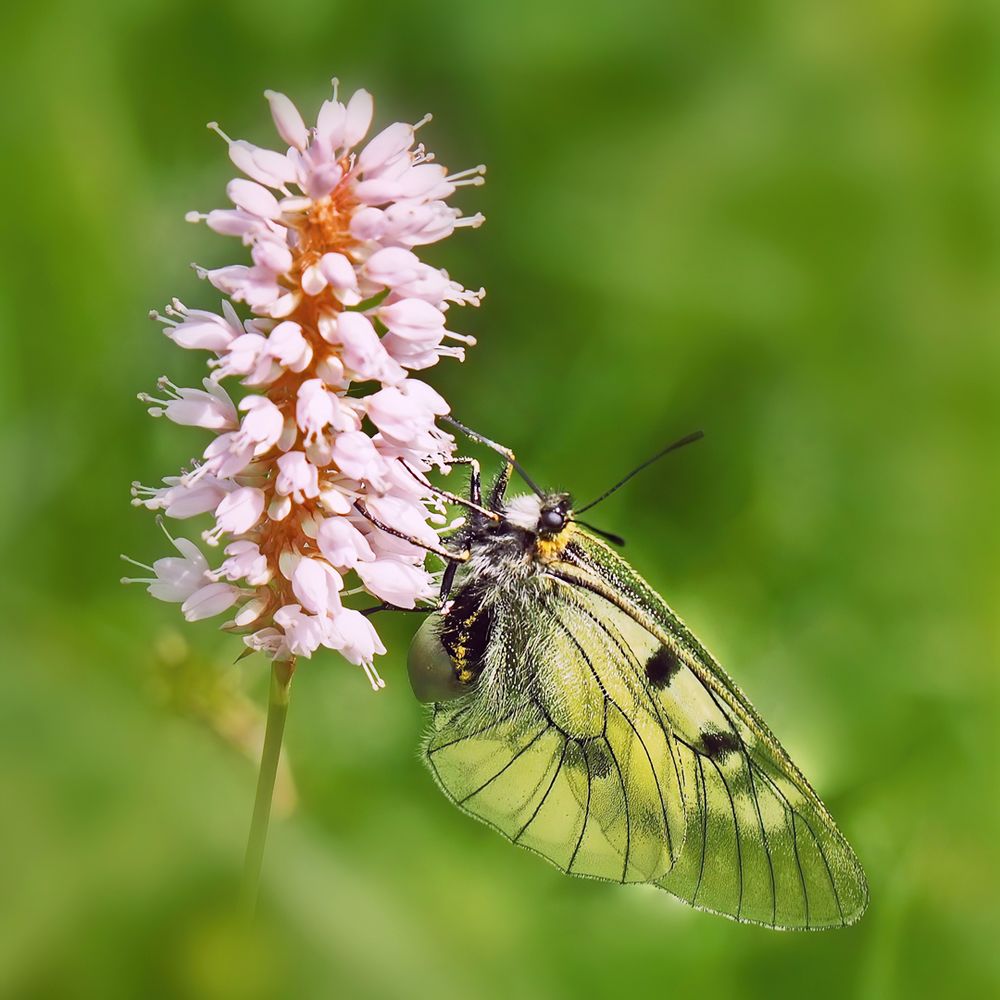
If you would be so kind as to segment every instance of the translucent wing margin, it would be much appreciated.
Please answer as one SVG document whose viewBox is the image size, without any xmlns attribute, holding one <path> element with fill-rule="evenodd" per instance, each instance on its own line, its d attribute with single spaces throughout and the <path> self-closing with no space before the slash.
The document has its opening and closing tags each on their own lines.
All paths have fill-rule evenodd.
<svg viewBox="0 0 1000 1000">
<path fill-rule="evenodd" d="M 643 684 L 647 709 L 671 735 L 682 776 L 686 822 L 683 849 L 671 869 L 652 881 L 697 907 L 769 927 L 815 929 L 844 926 L 860 918 L 868 902 L 865 873 L 821 801 L 741 691 L 664 602 L 616 553 L 581 531 L 563 561 L 550 568 L 568 598 L 597 623 L 618 649 L 619 663 Z"/>
</svg>

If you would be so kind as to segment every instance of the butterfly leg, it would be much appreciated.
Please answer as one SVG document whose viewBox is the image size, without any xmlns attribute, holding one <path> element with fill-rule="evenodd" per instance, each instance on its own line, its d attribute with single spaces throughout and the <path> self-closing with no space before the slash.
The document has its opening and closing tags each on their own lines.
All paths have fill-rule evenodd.
<svg viewBox="0 0 1000 1000">
<path fill-rule="evenodd" d="M 393 536 L 404 540 L 417 547 L 428 551 L 453 564 L 467 562 L 471 553 L 467 550 L 456 552 L 442 546 L 431 544 L 390 526 L 375 517 L 359 502 L 355 502 L 354 507 L 365 519 L 381 530 Z"/>
<path fill-rule="evenodd" d="M 465 456 L 451 458 L 448 465 L 470 465 L 469 495 L 469 500 L 472 504 L 481 505 L 482 501 L 481 474 L 480 464 L 478 460 L 474 458 Z"/>
<path fill-rule="evenodd" d="M 481 504 L 481 483 L 479 465 L 477 459 L 461 457 L 450 459 L 449 465 L 468 464 L 472 466 L 472 473 L 470 479 L 470 497 L 466 499 L 448 491 L 443 490 L 433 485 L 423 476 L 409 466 L 403 458 L 399 460 L 408 473 L 431 493 L 452 503 L 468 508 L 490 520 L 499 521 L 500 517 L 495 511 L 484 508 Z"/>
<path fill-rule="evenodd" d="M 443 607 L 447 601 L 451 591 L 457 571 L 458 566 L 458 562 L 452 562 L 447 565 L 443 573 L 439 593 L 440 606 Z"/>
<path fill-rule="evenodd" d="M 503 507 L 503 501 L 515 467 L 515 460 L 513 452 L 508 452 L 506 456 L 507 460 L 504 466 L 497 475 L 492 485 L 488 500 L 488 506 L 493 511 L 500 511 Z"/>
<path fill-rule="evenodd" d="M 369 608 L 361 609 L 360 613 L 365 617 L 369 617 L 377 613 L 384 611 L 391 611 L 428 614 L 440 610 L 441 604 L 428 605 L 409 608 L 400 607 L 384 601 L 382 604 Z"/>
<path fill-rule="evenodd" d="M 447 423 L 459 430 L 472 440 L 493 450 L 505 458 L 505 465 L 493 483 L 486 506 L 493 512 L 501 511 L 503 498 L 507 489 L 514 470 L 519 468 L 514 452 L 510 449 L 474 431 L 450 417 L 442 417 L 442 421 Z M 520 470 L 526 481 L 531 485 L 530 479 Z"/>
</svg>

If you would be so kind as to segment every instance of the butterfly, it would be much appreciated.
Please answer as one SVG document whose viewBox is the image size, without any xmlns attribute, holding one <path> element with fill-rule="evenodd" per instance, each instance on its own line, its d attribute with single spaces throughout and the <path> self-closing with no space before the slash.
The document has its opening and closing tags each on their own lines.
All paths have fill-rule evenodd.
<svg viewBox="0 0 1000 1000">
<path fill-rule="evenodd" d="M 815 791 L 734 681 L 650 585 L 598 534 L 620 543 L 618 538 L 580 524 L 569 494 L 538 489 L 507 449 L 454 422 L 455 427 L 505 456 L 506 463 L 484 503 L 478 465 L 473 458 L 468 500 L 437 491 L 469 508 L 468 522 L 448 539 L 441 605 L 422 623 L 411 645 L 407 670 L 416 696 L 433 707 L 422 756 L 444 794 L 462 810 L 571 875 L 658 886 L 697 908 L 773 929 L 819 929 L 846 926 L 860 918 L 868 903 L 867 881 L 858 860 Z M 515 469 L 534 492 L 508 499 L 506 493 Z M 702 435 L 696 433 L 665 449 L 659 456 Z M 609 495 L 649 461 L 603 495 Z"/>
</svg>

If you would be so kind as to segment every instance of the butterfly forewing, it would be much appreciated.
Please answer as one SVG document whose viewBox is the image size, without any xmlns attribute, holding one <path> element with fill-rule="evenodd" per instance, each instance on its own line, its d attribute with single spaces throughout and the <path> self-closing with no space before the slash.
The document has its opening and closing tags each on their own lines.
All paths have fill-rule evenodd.
<svg viewBox="0 0 1000 1000">
<path fill-rule="evenodd" d="M 642 686 L 645 713 L 667 732 L 681 778 L 686 824 L 683 846 L 675 866 L 653 881 L 692 904 L 739 919 L 776 927 L 815 928 L 845 925 L 858 918 L 867 904 L 867 887 L 859 863 L 819 799 L 739 689 L 661 599 L 617 554 L 590 536 L 578 531 L 563 560 L 550 568 L 576 611 L 598 622 L 617 651 L 614 668 L 632 678 L 621 685 Z"/>
</svg>

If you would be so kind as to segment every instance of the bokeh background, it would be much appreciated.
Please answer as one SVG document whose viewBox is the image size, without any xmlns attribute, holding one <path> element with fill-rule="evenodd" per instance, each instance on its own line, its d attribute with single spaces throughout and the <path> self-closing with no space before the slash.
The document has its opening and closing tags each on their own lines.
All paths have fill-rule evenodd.
<svg viewBox="0 0 1000 1000">
<path fill-rule="evenodd" d="M 7 9 L 2 47 L 4 246 L 0 259 L 3 653 L 0 699 L 0 996 L 16 998 L 641 997 L 900 997 L 998 995 L 998 922 L 997 451 L 1000 344 L 1000 8 L 989 2 L 664 2 L 348 4 L 340 0 L 39 2 Z M 668 439 L 702 426 L 707 440 L 653 468 L 594 513 L 599 525 L 627 534 L 629 556 L 721 656 L 816 784 L 868 868 L 873 904 L 858 927 L 834 934 L 776 934 L 691 911 L 663 894 L 568 879 L 452 809 L 416 759 L 422 715 L 404 680 L 411 619 L 385 620 L 387 690 L 375 697 L 359 671 L 322 655 L 295 679 L 283 786 L 268 851 L 260 923 L 250 931 L 231 915 L 252 795 L 267 666 L 255 657 L 234 666 L 236 642 L 119 583 L 119 551 L 150 560 L 166 550 L 151 516 L 128 507 L 129 481 L 155 482 L 201 448 L 199 434 L 148 419 L 134 396 L 164 372 L 189 385 L 200 360 L 172 347 L 144 317 L 174 295 L 208 308 L 218 299 L 187 267 L 237 261 L 239 245 L 183 222 L 184 211 L 221 205 L 230 167 L 206 120 L 258 142 L 272 136 L 262 90 L 283 89 L 312 114 L 333 76 L 376 93 L 378 121 L 436 116 L 422 136 L 449 166 L 489 163 L 488 184 L 460 201 L 489 221 L 430 250 L 427 257 L 489 295 L 461 326 L 481 339 L 465 367 L 441 364 L 432 377 L 464 419 L 513 445 L 533 476 L 588 498 Z"/>
</svg>

